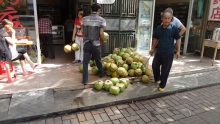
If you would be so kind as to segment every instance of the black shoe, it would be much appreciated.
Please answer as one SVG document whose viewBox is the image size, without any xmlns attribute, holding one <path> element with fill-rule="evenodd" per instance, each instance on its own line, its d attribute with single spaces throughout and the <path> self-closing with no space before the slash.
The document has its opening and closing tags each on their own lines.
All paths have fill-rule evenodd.
<svg viewBox="0 0 220 124">
<path fill-rule="evenodd" d="M 88 82 L 86 82 L 82 81 L 83 84 L 86 85 L 87 85 Z"/>
</svg>

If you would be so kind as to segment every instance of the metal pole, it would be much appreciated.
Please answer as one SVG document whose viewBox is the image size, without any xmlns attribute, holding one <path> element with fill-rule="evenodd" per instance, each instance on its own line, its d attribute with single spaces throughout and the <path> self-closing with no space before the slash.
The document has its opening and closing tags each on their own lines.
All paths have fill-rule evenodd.
<svg viewBox="0 0 220 124">
<path fill-rule="evenodd" d="M 186 30 L 187 28 L 186 32 L 184 44 L 183 55 L 186 55 L 187 51 L 188 42 L 190 29 L 190 24 L 192 13 L 193 8 L 194 0 L 190 0 L 190 2 L 188 14 L 187 25 Z"/>
<path fill-rule="evenodd" d="M 37 55 L 38 63 L 42 64 L 41 63 L 41 53 L 40 46 L 39 37 L 38 22 L 37 9 L 37 5 L 36 0 L 33 0 L 33 6 L 34 12 L 35 26 L 36 37 L 37 49 Z"/>
</svg>

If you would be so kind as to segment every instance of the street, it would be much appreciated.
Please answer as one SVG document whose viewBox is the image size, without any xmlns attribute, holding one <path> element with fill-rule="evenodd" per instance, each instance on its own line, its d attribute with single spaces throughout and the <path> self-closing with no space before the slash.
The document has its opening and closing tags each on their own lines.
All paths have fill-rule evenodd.
<svg viewBox="0 0 220 124">
<path fill-rule="evenodd" d="M 189 91 L 183 92 L 158 98 L 130 103 L 107 107 L 94 110 L 74 113 L 67 115 L 59 116 L 28 122 L 21 124 L 91 124 L 95 123 L 102 124 L 146 124 L 144 123 L 151 124 L 161 124 L 165 123 L 170 124 L 220 124 L 220 85 L 213 86 Z"/>
</svg>

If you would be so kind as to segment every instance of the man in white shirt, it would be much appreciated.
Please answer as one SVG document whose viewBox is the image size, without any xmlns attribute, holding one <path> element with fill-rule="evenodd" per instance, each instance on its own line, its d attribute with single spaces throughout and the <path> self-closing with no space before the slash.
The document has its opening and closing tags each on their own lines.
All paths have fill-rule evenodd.
<svg viewBox="0 0 220 124">
<path fill-rule="evenodd" d="M 174 16 L 173 17 L 172 21 L 171 19 L 171 24 L 175 25 L 180 31 L 179 33 L 181 37 L 184 33 L 185 33 L 186 29 L 184 25 L 183 25 L 179 19 Z M 173 14 L 173 9 L 169 7 L 165 9 L 164 12 L 169 12 Z"/>
<path fill-rule="evenodd" d="M 174 16 L 173 17 L 171 21 L 171 25 L 172 24 L 175 26 L 180 30 L 179 35 L 181 36 L 185 33 L 186 29 L 184 25 L 183 25 L 179 19 Z M 165 13 L 163 12 L 168 12 L 172 14 L 173 14 L 173 9 L 169 7 L 167 8 L 162 12 Z M 174 43 L 176 43 L 176 40 L 174 40 Z M 176 53 L 176 49 L 175 47 L 175 51 Z"/>
</svg>

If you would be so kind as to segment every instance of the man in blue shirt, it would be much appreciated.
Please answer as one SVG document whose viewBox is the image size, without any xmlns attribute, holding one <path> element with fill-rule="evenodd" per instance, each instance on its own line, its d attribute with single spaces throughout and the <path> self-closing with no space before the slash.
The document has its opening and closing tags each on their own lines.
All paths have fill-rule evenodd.
<svg viewBox="0 0 220 124">
<path fill-rule="evenodd" d="M 164 91 L 164 89 L 166 85 L 170 70 L 172 66 L 174 55 L 174 49 L 175 47 L 174 43 L 174 39 L 176 40 L 176 44 L 177 48 L 176 56 L 177 60 L 180 56 L 180 37 L 179 33 L 178 28 L 170 23 L 173 17 L 173 14 L 168 11 L 164 11 L 162 15 L 161 16 L 162 24 L 157 27 L 153 37 L 154 37 L 154 39 L 152 47 L 150 51 L 149 52 L 151 56 L 153 55 L 155 47 L 157 46 L 157 50 L 154 56 L 152 67 L 155 81 L 156 82 L 160 80 L 159 88 L 159 91 Z"/>
<path fill-rule="evenodd" d="M 104 19 L 98 15 L 98 13 L 101 9 L 101 6 L 98 4 L 93 4 L 91 7 L 92 11 L 91 15 L 87 16 L 83 18 L 81 23 L 83 38 L 84 45 L 83 50 L 84 55 L 83 56 L 83 83 L 86 84 L 88 83 L 88 65 L 92 55 L 93 59 L 94 58 L 99 71 L 99 77 L 103 77 L 104 76 L 103 65 L 102 67 L 101 56 L 101 45 L 104 41 L 104 28 L 106 27 L 106 23 L 105 19 Z"/>
</svg>

